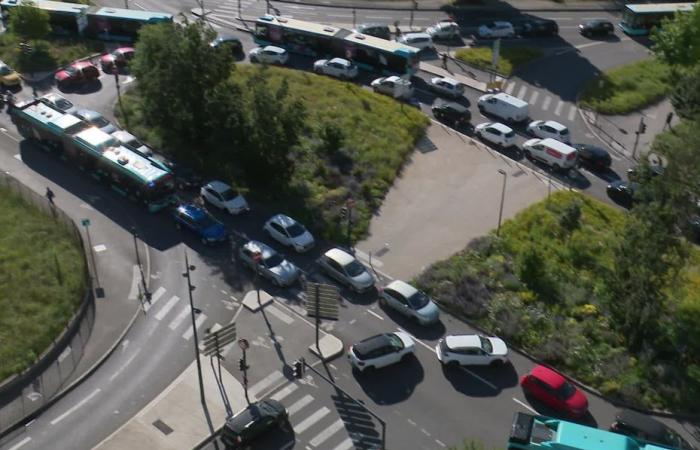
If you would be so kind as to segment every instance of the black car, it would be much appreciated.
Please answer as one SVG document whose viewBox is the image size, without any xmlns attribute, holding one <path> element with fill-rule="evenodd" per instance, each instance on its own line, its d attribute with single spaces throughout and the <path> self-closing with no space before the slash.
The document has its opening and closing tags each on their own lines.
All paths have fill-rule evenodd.
<svg viewBox="0 0 700 450">
<path fill-rule="evenodd" d="M 614 34 L 614 26 L 611 21 L 601 20 L 592 20 L 579 25 L 579 31 L 582 35 L 587 37 L 596 36 L 605 36 L 609 35 Z"/>
<path fill-rule="evenodd" d="M 202 177 L 196 173 L 193 169 L 189 167 L 160 156 L 155 158 L 164 164 L 166 168 L 172 172 L 177 189 L 184 190 L 188 190 L 199 189 L 203 183 Z"/>
<path fill-rule="evenodd" d="M 389 40 L 391 39 L 391 32 L 388 25 L 375 23 L 369 23 L 365 24 L 361 24 L 354 30 L 359 33 L 384 39 Z"/>
<path fill-rule="evenodd" d="M 557 36 L 559 31 L 558 24 L 554 20 L 540 19 L 526 21 L 522 27 L 520 34 L 527 37 L 542 37 Z"/>
<path fill-rule="evenodd" d="M 587 167 L 596 170 L 606 170 L 612 165 L 612 159 L 609 153 L 604 149 L 600 147 L 588 144 L 573 144 L 572 146 L 578 150 L 578 161 Z"/>
<path fill-rule="evenodd" d="M 454 102 L 441 101 L 432 106 L 432 112 L 436 119 L 450 124 L 453 126 L 464 126 L 468 125 L 471 118 L 471 114 L 468 108 L 458 103 Z"/>
<path fill-rule="evenodd" d="M 277 401 L 270 399 L 257 402 L 251 404 L 243 410 L 227 420 L 221 432 L 221 441 L 229 448 L 241 448 L 246 446 L 258 436 L 273 427 L 285 427 L 288 421 L 288 413 L 282 404 Z"/>
<path fill-rule="evenodd" d="M 640 439 L 661 446 L 668 447 L 674 450 L 696 450 L 676 432 L 662 423 L 646 415 L 627 409 L 623 409 L 618 412 L 616 416 L 615 421 L 610 427 L 610 431 Z"/>
<path fill-rule="evenodd" d="M 618 180 L 611 183 L 607 186 L 607 194 L 612 200 L 621 205 L 628 208 L 632 206 L 635 202 L 635 193 L 639 188 L 639 184 L 633 181 Z"/>
<path fill-rule="evenodd" d="M 231 51 L 234 57 L 238 57 L 243 56 L 243 47 L 241 41 L 237 37 L 226 35 L 220 35 L 210 43 L 211 47 L 217 48 L 221 48 L 228 47 Z"/>
</svg>

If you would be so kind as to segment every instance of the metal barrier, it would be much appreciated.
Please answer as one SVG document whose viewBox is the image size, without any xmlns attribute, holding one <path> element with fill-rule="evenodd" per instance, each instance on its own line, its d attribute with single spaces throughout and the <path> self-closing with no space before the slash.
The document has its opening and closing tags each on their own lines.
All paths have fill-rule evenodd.
<svg viewBox="0 0 700 450">
<path fill-rule="evenodd" d="M 95 320 L 95 307 L 93 291 L 88 287 L 81 303 L 61 334 L 54 339 L 53 344 L 40 355 L 32 366 L 2 382 L 0 386 L 0 435 L 9 430 L 14 428 L 28 416 L 40 409 L 54 396 L 59 393 L 74 372 L 82 356 Z M 54 221 L 72 235 L 82 248 L 85 261 L 86 278 L 90 281 L 89 270 L 83 240 L 78 227 L 69 216 L 52 204 L 49 200 L 30 189 L 8 174 L 0 173 L 0 188 L 7 188 L 19 195 L 23 200 L 53 217 Z"/>
</svg>

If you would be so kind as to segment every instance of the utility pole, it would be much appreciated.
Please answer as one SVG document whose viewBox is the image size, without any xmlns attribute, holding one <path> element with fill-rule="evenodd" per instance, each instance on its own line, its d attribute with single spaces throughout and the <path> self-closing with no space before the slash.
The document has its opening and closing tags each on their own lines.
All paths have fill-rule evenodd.
<svg viewBox="0 0 700 450">
<path fill-rule="evenodd" d="M 137 241 L 138 235 L 135 227 L 132 227 L 132 232 L 137 263 L 140 271 L 141 281 L 145 300 L 150 304 L 151 302 L 151 294 L 147 286 L 143 270 L 143 267 L 140 258 L 140 254 L 138 248 L 138 243 Z"/>
<path fill-rule="evenodd" d="M 640 135 L 645 133 L 646 129 L 646 124 L 644 123 L 644 119 L 643 115 L 640 119 L 640 122 L 637 130 L 635 133 L 635 140 L 633 148 L 633 152 L 632 156 L 636 161 L 637 157 L 637 149 Z"/>
<path fill-rule="evenodd" d="M 502 168 L 497 171 L 503 176 L 503 181 L 499 212 L 497 229 L 496 236 L 499 236 L 502 218 L 506 186 L 507 174 Z"/>
<path fill-rule="evenodd" d="M 95 278 L 96 284 L 96 288 L 99 289 L 100 284 L 98 274 L 93 248 L 89 231 L 90 220 L 86 218 L 81 220 L 81 223 L 85 228 L 86 233 L 88 241 L 89 250 L 92 262 L 93 270 Z"/>
<path fill-rule="evenodd" d="M 347 210 L 347 237 L 348 249 L 352 249 L 351 231 L 352 221 L 352 212 L 356 205 L 355 200 L 351 198 L 346 202 Z"/>
<path fill-rule="evenodd" d="M 243 382 L 245 398 L 248 405 L 251 403 L 249 399 L 248 390 L 247 368 L 248 369 L 247 363 L 246 352 L 249 347 L 249 342 L 245 339 L 239 339 L 238 344 L 242 351 L 242 357 L 239 361 L 239 368 L 243 373 Z"/>
</svg>

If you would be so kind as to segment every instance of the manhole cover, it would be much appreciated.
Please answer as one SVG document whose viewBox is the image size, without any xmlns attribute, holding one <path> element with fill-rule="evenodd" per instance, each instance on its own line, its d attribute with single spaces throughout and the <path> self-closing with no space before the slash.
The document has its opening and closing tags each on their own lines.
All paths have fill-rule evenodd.
<svg viewBox="0 0 700 450">
<path fill-rule="evenodd" d="M 171 428 L 169 426 L 159 419 L 152 423 L 156 428 L 160 430 L 164 435 L 167 435 L 175 431 Z"/>
</svg>

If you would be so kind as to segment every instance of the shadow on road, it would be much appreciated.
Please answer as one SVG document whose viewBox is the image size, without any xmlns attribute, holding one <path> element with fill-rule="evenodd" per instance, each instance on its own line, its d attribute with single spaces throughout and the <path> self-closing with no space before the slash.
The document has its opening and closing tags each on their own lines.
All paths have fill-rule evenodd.
<svg viewBox="0 0 700 450">
<path fill-rule="evenodd" d="M 457 366 L 443 366 L 442 369 L 446 378 L 458 392 L 471 397 L 492 397 L 498 395 L 504 389 L 512 387 L 518 384 L 518 375 L 511 363 L 493 366 L 471 366 L 467 367 Z"/>
<path fill-rule="evenodd" d="M 376 404 L 386 405 L 398 403 L 405 400 L 410 397 L 416 387 L 424 379 L 424 370 L 421 364 L 414 355 L 408 355 L 404 361 L 384 368 L 365 373 L 353 369 L 353 375 L 357 382 L 361 387 L 367 396 L 371 398 Z"/>
</svg>

